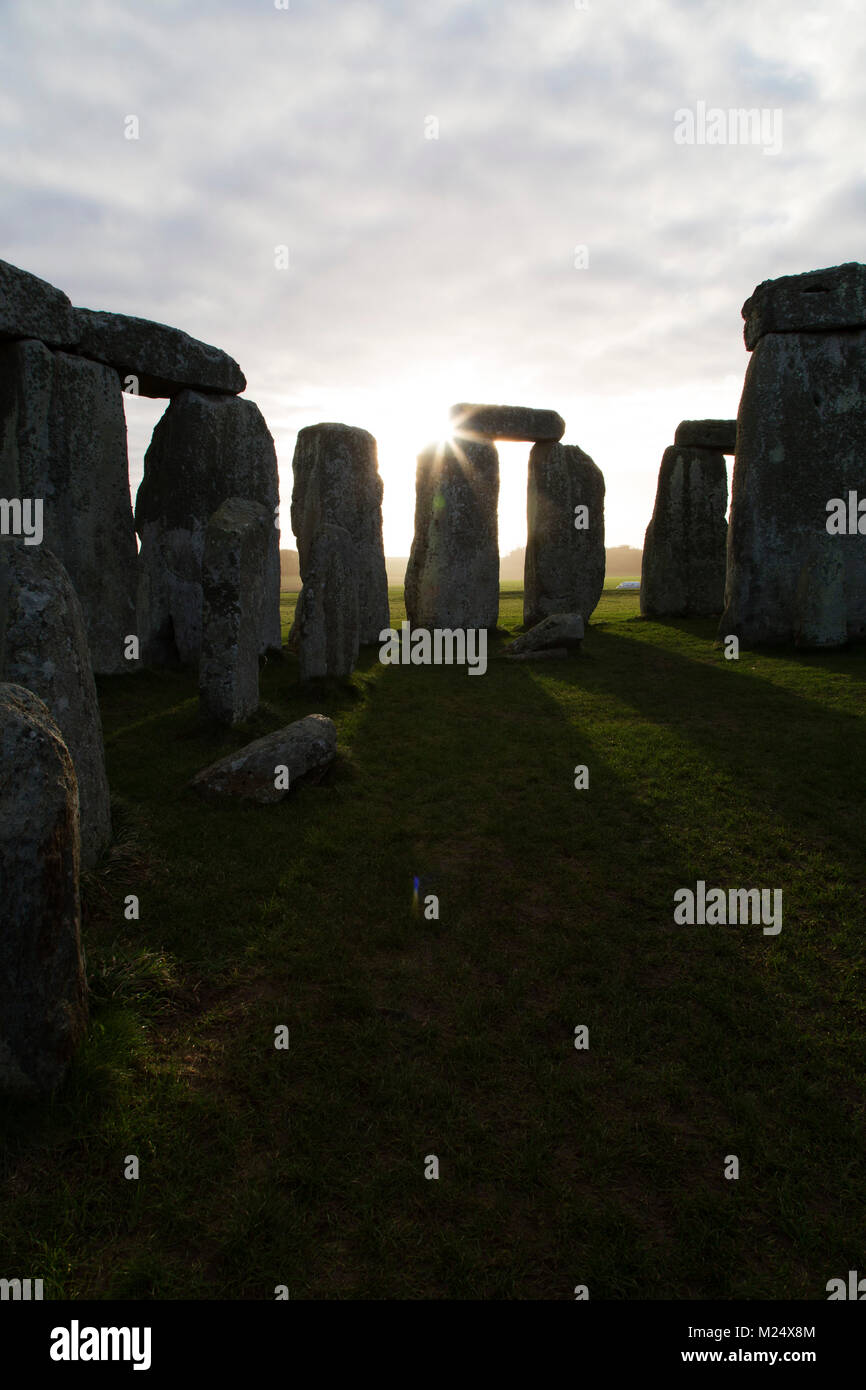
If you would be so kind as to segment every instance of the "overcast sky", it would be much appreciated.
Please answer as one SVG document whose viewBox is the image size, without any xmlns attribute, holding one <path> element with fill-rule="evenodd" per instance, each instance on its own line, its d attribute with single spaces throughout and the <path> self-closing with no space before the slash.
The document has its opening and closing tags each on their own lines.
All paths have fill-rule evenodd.
<svg viewBox="0 0 866 1390">
<path fill-rule="evenodd" d="M 160 319 L 224 349 L 238 360 L 276 441 L 282 484 L 284 545 L 290 545 L 291 457 L 298 428 L 324 419 L 362 425 L 379 439 L 387 552 L 406 555 L 411 543 L 416 455 L 456 400 L 481 400 L 556 408 L 566 419 L 565 441 L 582 445 L 606 474 L 608 543 L 641 545 L 653 504 L 659 461 L 679 419 L 736 415 L 746 361 L 740 307 L 755 285 L 765 278 L 865 258 L 866 16 L 861 0 L 824 0 L 813 8 L 785 0 L 521 0 L 290 0 L 286 10 L 269 0 L 53 0 L 0 0 L 0 256 L 62 287 L 76 304 Z M 501 551 L 524 542 L 526 445 L 502 446 Z M 762 110 L 773 139 L 701 144 L 699 107 Z M 132 484 L 137 488 L 144 448 L 163 403 L 128 401 Z M 687 126 L 682 111 L 695 113 L 695 143 L 678 143 Z M 129 115 L 139 118 L 139 140 L 125 139 Z M 278 246 L 288 247 L 288 269 L 274 264 Z"/>
</svg>

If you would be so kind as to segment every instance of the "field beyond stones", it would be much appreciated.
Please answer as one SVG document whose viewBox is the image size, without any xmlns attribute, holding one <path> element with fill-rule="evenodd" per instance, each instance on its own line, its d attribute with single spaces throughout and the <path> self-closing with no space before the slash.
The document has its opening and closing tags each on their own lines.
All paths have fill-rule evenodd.
<svg viewBox="0 0 866 1390">
<path fill-rule="evenodd" d="M 483 680 L 460 668 L 383 667 L 367 648 L 349 685 L 302 693 L 293 656 L 265 666 L 260 713 L 231 734 L 200 724 L 195 676 L 155 671 L 99 681 L 117 843 L 83 887 L 92 1024 L 66 1084 L 50 1104 L 1 1103 L 0 1268 L 5 1277 L 43 1278 L 45 1299 L 270 1299 L 282 1283 L 294 1299 L 572 1299 L 578 1283 L 595 1299 L 826 1299 L 827 1280 L 864 1268 L 866 1018 L 864 652 L 751 654 L 726 662 L 711 620 L 644 622 L 635 592 L 613 594 L 611 576 L 578 660 L 508 665 L 492 658 Z M 192 774 L 236 746 L 314 711 L 336 720 L 340 755 L 330 774 L 273 807 L 198 802 L 185 788 Z M 764 937 L 760 926 L 674 926 L 673 893 L 702 879 L 710 886 L 782 888 L 782 933 Z M 503 591 L 499 623 L 515 632 L 522 619 L 518 585 Z M 440 900 L 440 921 L 428 921 L 413 903 L 413 881 Z M 140 921 L 124 919 L 126 895 L 140 897 Z M 575 765 L 588 765 L 589 790 L 574 790 Z M 402 591 L 391 590 L 392 624 L 403 620 Z M 278 1024 L 290 1028 L 289 1051 L 273 1048 Z M 426 1156 L 439 1157 L 439 1181 L 424 1180 Z M 740 1179 L 724 1179 L 726 1156 L 739 1156 Z M 129 1154 L 140 1159 L 139 1181 L 123 1178 Z M 576 1026 L 589 1027 L 589 1050 L 574 1049 Z M 296 597 L 282 596 L 285 633 Z"/>
</svg>

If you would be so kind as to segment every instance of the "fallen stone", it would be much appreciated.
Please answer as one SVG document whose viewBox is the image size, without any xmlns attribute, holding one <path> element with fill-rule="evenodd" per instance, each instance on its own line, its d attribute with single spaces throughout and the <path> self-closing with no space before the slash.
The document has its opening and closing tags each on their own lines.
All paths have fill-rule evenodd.
<svg viewBox="0 0 866 1390">
<path fill-rule="evenodd" d="M 203 713 L 231 726 L 248 718 L 257 710 L 259 702 L 259 644 L 260 616 L 264 600 L 268 552 L 272 517 L 260 504 L 230 497 L 211 517 L 206 528 L 202 568 L 202 641 L 199 674 L 200 705 Z"/>
<path fill-rule="evenodd" d="M 765 334 L 775 333 L 827 331 L 866 326 L 866 265 L 856 262 L 849 262 L 838 266 L 767 280 L 759 284 L 742 307 L 745 346 L 751 351 Z"/>
<path fill-rule="evenodd" d="M 512 661 L 530 661 L 548 659 L 567 659 L 571 653 L 568 648 L 562 647 L 549 648 L 520 652 L 514 654 L 510 652 L 506 653 L 506 659 Z"/>
<path fill-rule="evenodd" d="M 585 627 L 582 615 L 575 613 L 562 613 L 548 616 L 528 631 L 518 635 L 510 645 L 506 654 L 512 660 L 524 654 L 533 654 L 554 649 L 563 649 L 570 652 L 579 652 L 584 637 Z"/>
<path fill-rule="evenodd" d="M 110 793 L 106 774 L 101 718 L 80 603 L 64 568 L 45 546 L 29 547 L 23 541 L 8 539 L 0 540 L 0 679 L 30 689 L 48 708 L 73 759 L 80 801 L 81 864 L 89 868 L 99 857 L 111 839 Z"/>
<path fill-rule="evenodd" d="M 653 617 L 693 616 L 719 614 L 725 604 L 727 476 L 724 454 L 716 450 L 674 445 L 665 450 L 660 468 L 654 511 L 644 539 L 639 607 L 643 615 Z"/>
<path fill-rule="evenodd" d="M 573 612 L 589 615 L 596 609 L 603 588 L 606 562 L 604 516 L 605 480 L 599 467 L 578 446 L 547 442 L 534 445 L 529 455 L 527 505 L 528 527 L 524 572 L 524 625 L 531 627 L 549 615 Z"/>
<path fill-rule="evenodd" d="M 139 557 L 138 622 L 143 660 L 150 665 L 198 665 L 201 652 L 202 602 L 201 571 L 207 522 L 230 496 L 260 503 L 274 519 L 280 498 L 275 445 L 260 411 L 253 402 L 239 397 L 184 391 L 174 397 L 156 427 L 144 461 L 144 476 L 136 497 L 135 521 L 141 541 Z M 258 651 L 281 649 L 279 533 L 274 524 L 269 535 L 265 596 L 258 627 Z"/>
<path fill-rule="evenodd" d="M 460 403 L 450 407 L 450 417 L 456 434 L 467 434 L 489 439 L 524 441 L 558 441 L 565 431 L 565 422 L 556 411 L 514 406 Z"/>
<path fill-rule="evenodd" d="M 301 681 L 324 677 L 347 677 L 354 668 L 359 653 L 359 604 L 356 547 L 346 528 L 324 523 L 315 534 L 307 557 L 306 575 L 297 606 L 298 649 Z"/>
<path fill-rule="evenodd" d="M 189 785 L 200 795 L 210 799 L 233 796 L 265 804 L 281 801 L 303 776 L 326 769 L 336 757 L 336 729 L 332 721 L 325 716 L 313 714 L 282 728 L 239 749 L 197 774 Z"/>
<path fill-rule="evenodd" d="M 0 339 L 38 339 L 47 344 L 62 347 L 73 347 L 77 340 L 77 327 L 71 302 L 64 293 L 47 282 L 0 259 Z"/>
<path fill-rule="evenodd" d="M 77 329 L 78 351 L 83 355 L 112 367 L 118 375 L 123 389 L 129 389 L 128 378 L 135 378 L 134 394 L 150 397 L 172 397 L 186 389 L 238 394 L 246 388 L 246 380 L 237 363 L 225 352 L 190 336 L 177 328 L 145 319 L 117 313 L 76 308 L 74 312 Z"/>
<path fill-rule="evenodd" d="M 324 523 L 345 528 L 355 545 L 358 588 L 359 635 L 361 644 L 378 643 L 380 631 L 390 625 L 388 590 L 382 531 L 382 507 L 383 485 L 378 470 L 376 439 L 365 430 L 337 423 L 322 423 L 302 429 L 298 435 L 293 460 L 294 483 L 291 508 L 291 526 L 297 538 L 301 579 L 306 584 L 314 538 Z"/>
<path fill-rule="evenodd" d="M 827 535 L 828 503 L 853 491 L 866 496 L 866 328 L 841 332 L 771 333 L 760 339 L 749 361 L 739 410 L 728 541 L 725 609 L 718 632 L 721 638 L 734 633 L 746 644 L 779 644 L 797 641 L 797 633 L 811 633 L 809 645 L 836 645 L 841 632 L 841 606 L 844 601 L 848 641 L 866 641 L 866 547 L 860 534 Z M 838 548 L 844 570 L 841 585 L 830 554 Z"/>
<path fill-rule="evenodd" d="M 704 448 L 730 455 L 735 454 L 736 438 L 736 420 L 688 420 L 680 423 L 675 430 L 674 443 L 679 446 Z"/>
<path fill-rule="evenodd" d="M 408 618 L 413 627 L 436 628 L 492 629 L 497 626 L 499 599 L 498 515 L 499 461 L 495 447 L 487 441 L 463 439 L 430 446 L 419 455 L 416 474 L 416 500 L 414 537 L 405 578 L 404 593 Z"/>
<path fill-rule="evenodd" d="M 137 633 L 135 608 L 137 553 L 130 497 L 125 414 L 116 379 L 110 368 L 77 356 L 48 350 L 41 342 L 30 340 L 0 345 L 0 497 L 41 499 L 44 542 L 65 567 L 81 602 L 93 668 L 99 675 L 135 671 L 137 662 L 125 659 L 126 638 Z"/>
<path fill-rule="evenodd" d="M 2 887 L 2 930 L 0 934 L 0 1091 L 25 1097 L 48 1093 L 62 1081 L 75 1050 L 84 1035 L 87 1018 L 87 991 L 80 929 L 78 792 L 72 758 L 48 709 L 30 690 L 10 683 L 0 685 L 0 883 Z"/>
</svg>

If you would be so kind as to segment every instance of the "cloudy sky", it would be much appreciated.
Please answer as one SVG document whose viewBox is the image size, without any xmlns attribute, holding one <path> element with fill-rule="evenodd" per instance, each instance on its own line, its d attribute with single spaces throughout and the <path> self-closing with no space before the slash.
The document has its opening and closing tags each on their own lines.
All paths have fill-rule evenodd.
<svg viewBox="0 0 866 1390">
<path fill-rule="evenodd" d="M 481 400 L 556 408 L 567 420 L 565 439 L 589 451 L 606 475 L 608 542 L 640 545 L 651 512 L 660 457 L 680 418 L 735 416 L 746 363 L 740 307 L 758 281 L 865 257 L 866 15 L 861 0 L 824 0 L 816 7 L 775 0 L 327 0 L 176 0 L 0 0 L 0 256 L 62 287 L 76 304 L 156 318 L 224 348 L 239 361 L 276 441 L 281 473 L 285 546 L 290 539 L 291 460 L 297 429 L 324 419 L 362 425 L 379 439 L 388 554 L 407 554 L 411 542 L 416 452 L 439 431 L 452 401 Z M 502 445 L 501 551 L 524 543 L 526 446 Z M 700 111 L 764 110 L 764 137 L 710 144 Z M 128 400 L 132 489 L 161 402 Z M 693 144 L 674 137 L 688 133 L 683 110 L 694 114 Z M 288 247 L 288 268 L 277 268 L 275 247 Z M 126 139 L 131 114 L 139 119 L 139 139 Z"/>
</svg>

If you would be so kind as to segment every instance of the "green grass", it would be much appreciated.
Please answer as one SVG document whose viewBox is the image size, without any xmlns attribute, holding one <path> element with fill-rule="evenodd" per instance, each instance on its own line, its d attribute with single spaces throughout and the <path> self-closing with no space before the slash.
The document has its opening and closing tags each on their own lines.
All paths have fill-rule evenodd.
<svg viewBox="0 0 866 1390">
<path fill-rule="evenodd" d="M 726 662 L 710 621 L 650 622 L 638 618 L 638 594 L 604 592 L 578 660 L 507 665 L 497 637 L 484 680 L 456 668 L 385 667 L 367 650 L 351 682 L 302 693 L 292 656 L 264 668 L 261 710 L 247 728 L 227 733 L 200 725 L 194 675 L 157 672 L 99 682 L 118 842 L 84 889 L 93 1022 L 65 1086 L 48 1104 L 2 1104 L 0 1275 L 44 1278 L 46 1298 L 269 1298 L 284 1283 L 294 1298 L 571 1299 L 575 1283 L 588 1283 L 591 1298 L 826 1298 L 826 1280 L 863 1265 L 866 1031 L 863 918 L 866 654 L 747 653 Z M 272 808 L 201 803 L 184 788 L 194 772 L 234 746 L 314 710 L 336 719 L 340 754 L 330 775 Z M 673 892 L 701 878 L 710 885 L 782 887 L 785 924 L 775 939 L 756 926 L 674 927 Z M 499 623 L 516 632 L 523 616 L 520 585 L 504 589 Z M 428 921 L 413 906 L 413 878 L 440 901 L 440 920 Z M 290 1026 L 290 1051 L 273 1050 L 274 1026 Z M 126 894 L 140 895 L 141 921 L 123 918 Z M 425 1155 L 439 1156 L 440 1181 L 423 1179 Z M 589 791 L 573 789 L 575 765 L 590 767 Z M 140 1158 L 140 1181 L 123 1179 L 124 1157 Z M 723 1178 L 726 1154 L 739 1155 L 740 1180 Z M 577 1024 L 589 1026 L 590 1051 L 573 1049 Z M 393 624 L 405 617 L 400 590 L 391 590 Z M 286 629 L 297 596 L 284 594 Z"/>
</svg>

